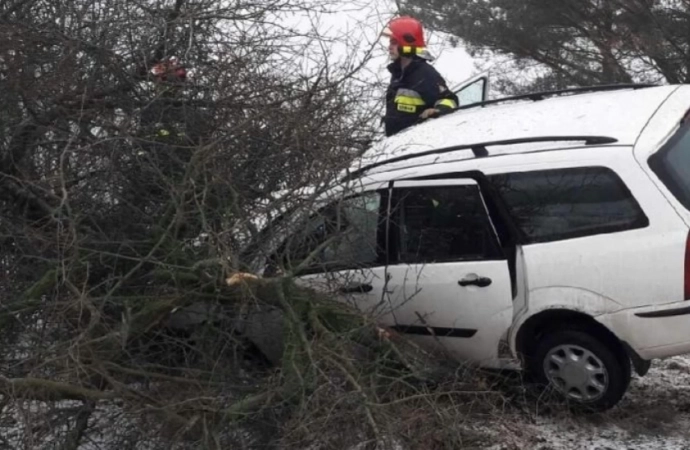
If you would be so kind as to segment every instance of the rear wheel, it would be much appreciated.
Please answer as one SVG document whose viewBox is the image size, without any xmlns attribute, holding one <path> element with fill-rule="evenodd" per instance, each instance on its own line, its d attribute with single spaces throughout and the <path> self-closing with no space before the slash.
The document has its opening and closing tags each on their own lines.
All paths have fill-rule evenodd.
<svg viewBox="0 0 690 450">
<path fill-rule="evenodd" d="M 570 402 L 583 409 L 599 411 L 609 409 L 619 402 L 627 389 L 631 378 L 631 367 L 629 359 L 622 349 L 601 336 L 597 336 L 584 330 L 566 330 L 547 331 L 534 347 L 529 369 L 538 383 L 544 386 L 550 385 Z"/>
</svg>

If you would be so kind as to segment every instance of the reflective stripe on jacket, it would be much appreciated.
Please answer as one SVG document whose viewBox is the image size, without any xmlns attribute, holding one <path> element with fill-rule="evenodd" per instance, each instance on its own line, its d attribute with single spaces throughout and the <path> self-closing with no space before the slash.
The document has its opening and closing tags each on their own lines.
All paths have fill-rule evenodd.
<svg viewBox="0 0 690 450">
<path fill-rule="evenodd" d="M 434 108 L 441 110 L 457 108 L 459 102 L 457 96 L 448 89 L 445 81 L 437 71 L 422 58 L 414 58 L 410 64 L 403 69 L 398 61 L 389 65 L 388 70 L 392 73 L 391 81 L 386 94 L 386 114 L 384 118 L 386 136 L 394 134 L 419 122 L 421 113 L 427 109 Z"/>
</svg>

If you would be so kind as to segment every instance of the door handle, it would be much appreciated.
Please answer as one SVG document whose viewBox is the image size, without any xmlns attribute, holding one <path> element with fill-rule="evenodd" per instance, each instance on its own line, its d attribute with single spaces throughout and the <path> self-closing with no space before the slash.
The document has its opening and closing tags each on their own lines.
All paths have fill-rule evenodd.
<svg viewBox="0 0 690 450">
<path fill-rule="evenodd" d="M 367 283 L 353 283 L 342 287 L 338 289 L 338 292 L 343 294 L 360 293 L 367 293 L 372 291 L 373 289 L 372 285 Z"/>
<path fill-rule="evenodd" d="M 487 277 L 469 277 L 459 281 L 458 284 L 463 287 L 471 286 L 476 286 L 482 288 L 490 286 L 492 284 L 492 280 Z"/>
</svg>

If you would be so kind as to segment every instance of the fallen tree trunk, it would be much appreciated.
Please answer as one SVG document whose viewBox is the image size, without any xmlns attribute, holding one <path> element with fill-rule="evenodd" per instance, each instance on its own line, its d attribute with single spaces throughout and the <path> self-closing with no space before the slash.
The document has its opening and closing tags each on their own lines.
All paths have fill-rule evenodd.
<svg viewBox="0 0 690 450">
<path fill-rule="evenodd" d="M 19 378 L 11 379 L 0 376 L 0 392 L 5 396 L 16 399 L 52 402 L 69 400 L 86 401 L 94 401 L 112 399 L 118 397 L 115 393 L 86 388 L 68 383 L 60 382 L 37 378 Z"/>
</svg>

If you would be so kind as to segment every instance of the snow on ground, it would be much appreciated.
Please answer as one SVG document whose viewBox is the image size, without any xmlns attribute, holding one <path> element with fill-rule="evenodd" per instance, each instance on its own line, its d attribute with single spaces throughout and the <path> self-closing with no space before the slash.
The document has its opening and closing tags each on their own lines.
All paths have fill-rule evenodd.
<svg viewBox="0 0 690 450">
<path fill-rule="evenodd" d="M 507 401 L 503 410 L 467 415 L 466 428 L 485 438 L 467 449 L 486 450 L 690 450 L 690 354 L 654 362 L 650 371 L 645 377 L 634 376 L 625 398 L 613 410 L 600 414 L 573 414 L 548 402 L 514 399 Z M 93 417 L 91 433 L 82 443 L 80 450 L 104 450 L 118 447 L 119 435 L 128 428 L 126 419 L 122 422 L 114 418 L 127 419 L 116 407 L 107 407 Z M 14 414 L 0 414 L 0 448 L 34 449 L 53 448 L 44 441 L 26 445 L 26 427 L 31 426 L 37 410 L 29 409 L 32 414 L 24 415 L 17 409 Z M 70 402 L 63 402 L 61 409 L 73 406 Z M 147 448 L 141 443 L 137 448 Z"/>
<path fill-rule="evenodd" d="M 489 450 L 512 450 L 523 449 L 546 450 L 690 450 L 690 354 L 654 362 L 650 371 L 645 377 L 634 376 L 626 396 L 614 409 L 605 413 L 590 415 L 574 415 L 566 411 L 539 413 L 536 407 L 522 413 L 510 413 L 483 427 L 495 438 L 482 448 Z"/>
</svg>

